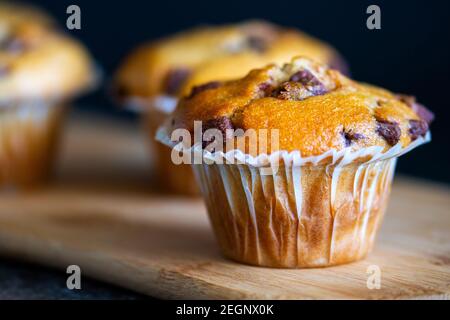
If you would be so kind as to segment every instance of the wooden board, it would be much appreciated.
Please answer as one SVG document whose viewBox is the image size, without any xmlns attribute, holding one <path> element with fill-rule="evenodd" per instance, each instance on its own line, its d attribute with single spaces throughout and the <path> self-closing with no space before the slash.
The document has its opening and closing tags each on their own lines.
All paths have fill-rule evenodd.
<svg viewBox="0 0 450 320">
<path fill-rule="evenodd" d="M 97 119 L 77 118 L 69 123 L 56 181 L 45 189 L 24 194 L 4 194 L 0 196 L 0 252 L 4 255 L 17 257 L 64 269 L 71 264 L 80 265 L 83 274 L 157 297 L 169 298 L 280 299 L 388 299 L 409 298 L 450 299 L 450 191 L 448 187 L 397 178 L 388 211 L 374 251 L 366 260 L 348 265 L 321 269 L 287 270 L 261 268 L 237 264 L 221 257 L 208 223 L 202 201 L 168 197 L 152 193 L 158 187 L 148 185 L 150 177 L 145 146 L 135 126 Z M 381 289 L 367 289 L 367 267 L 377 265 L 381 271 Z"/>
</svg>

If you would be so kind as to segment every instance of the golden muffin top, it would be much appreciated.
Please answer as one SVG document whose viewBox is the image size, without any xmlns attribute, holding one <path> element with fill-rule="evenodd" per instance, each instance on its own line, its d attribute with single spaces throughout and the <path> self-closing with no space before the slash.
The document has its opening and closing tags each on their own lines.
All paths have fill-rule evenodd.
<svg viewBox="0 0 450 320">
<path fill-rule="evenodd" d="M 293 56 L 302 55 L 311 57 L 320 62 L 326 63 L 342 69 L 346 66 L 336 51 L 329 46 L 297 30 L 284 28 L 262 21 L 253 21 L 240 24 L 197 28 L 142 46 L 130 54 L 118 71 L 115 78 L 115 86 L 116 93 L 120 98 L 133 97 L 151 97 L 157 95 L 182 95 L 188 93 L 193 86 L 213 80 L 230 80 L 244 76 L 249 70 L 272 63 L 281 63 L 290 60 Z"/>
<path fill-rule="evenodd" d="M 7 103 L 11 101 L 17 101 L 37 99 L 50 99 L 70 96 L 77 93 L 92 84 L 94 80 L 91 58 L 81 44 L 56 30 L 49 18 L 39 11 L 30 8 L 11 5 L 0 4 L 0 103 Z"/>
<path fill-rule="evenodd" d="M 55 24 L 52 18 L 40 10 L 32 6 L 26 5 L 19 5 L 11 3 L 5 2 L 0 2 L 0 22 L 8 24 L 31 23 L 38 23 L 42 25 L 51 26 Z"/>
<path fill-rule="evenodd" d="M 433 114 L 409 96 L 397 95 L 383 89 L 353 81 L 336 70 L 330 69 L 327 65 L 315 62 L 307 58 L 297 57 L 287 64 L 280 66 L 272 64 L 261 69 L 253 70 L 242 79 L 225 82 L 212 82 L 193 88 L 190 93 L 181 100 L 172 116 L 170 129 L 183 128 L 194 133 L 194 121 L 202 121 L 202 131 L 213 128 L 221 131 L 225 140 L 242 138 L 230 134 L 228 129 L 258 130 L 263 129 L 278 129 L 279 142 L 277 147 L 268 144 L 268 152 L 281 150 L 301 152 L 302 156 L 313 156 L 322 154 L 330 149 L 341 150 L 349 146 L 354 150 L 372 146 L 381 146 L 386 149 L 399 143 L 403 146 L 407 146 L 414 140 L 427 133 L 429 124 L 433 119 Z"/>
</svg>

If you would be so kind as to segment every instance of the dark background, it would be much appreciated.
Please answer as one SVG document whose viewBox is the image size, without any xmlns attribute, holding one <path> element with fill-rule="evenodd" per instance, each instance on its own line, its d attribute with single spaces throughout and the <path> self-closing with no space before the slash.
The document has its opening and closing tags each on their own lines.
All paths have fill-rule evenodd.
<svg viewBox="0 0 450 320">
<path fill-rule="evenodd" d="M 392 1 L 328 1 L 324 0 L 308 1 L 297 0 L 293 1 L 229 1 L 139 1 L 135 0 L 119 1 L 106 1 L 42 0 L 32 2 L 49 10 L 64 28 L 67 17 L 66 9 L 69 4 L 79 4 L 82 14 L 82 29 L 68 32 L 82 40 L 89 48 L 104 71 L 106 81 L 126 53 L 140 43 L 197 25 L 235 22 L 251 18 L 260 18 L 284 25 L 297 27 L 334 45 L 349 61 L 353 78 L 384 87 L 397 92 L 417 95 L 417 99 L 435 112 L 437 120 L 432 124 L 433 141 L 404 156 L 397 166 L 400 172 L 450 183 L 448 136 L 450 107 L 448 100 L 450 89 L 449 69 L 450 63 L 450 1 L 442 0 Z M 79 101 L 81 106 L 106 113 L 117 114 L 102 89 Z M 366 26 L 366 7 L 372 3 L 381 6 L 382 30 L 368 30 Z"/>
<path fill-rule="evenodd" d="M 68 32 L 80 39 L 88 46 L 104 72 L 104 79 L 108 79 L 126 53 L 140 43 L 200 24 L 235 22 L 251 18 L 260 18 L 284 25 L 297 27 L 334 45 L 349 60 L 354 78 L 385 87 L 393 91 L 412 94 L 436 113 L 436 120 L 432 127 L 433 141 L 402 157 L 398 167 L 399 171 L 420 177 L 450 183 L 448 135 L 450 107 L 447 99 L 450 92 L 449 66 L 450 50 L 450 1 L 445 0 L 389 1 L 324 0 L 266 1 L 224 0 L 194 1 L 139 1 L 135 0 L 115 1 L 42 0 L 30 2 L 49 10 L 64 28 L 67 16 L 66 7 L 72 4 L 80 5 L 82 13 L 82 30 Z M 83 290 L 72 292 L 65 288 L 65 274 L 8 260 L 0 260 L 0 299 L 141 299 L 140 295 L 91 280 L 83 281 Z M 107 115 L 134 119 L 132 115 L 117 111 L 107 97 L 105 87 L 79 101 L 77 108 L 101 112 Z M 366 7 L 371 4 L 380 5 L 382 14 L 382 29 L 371 31 L 366 28 Z"/>
</svg>

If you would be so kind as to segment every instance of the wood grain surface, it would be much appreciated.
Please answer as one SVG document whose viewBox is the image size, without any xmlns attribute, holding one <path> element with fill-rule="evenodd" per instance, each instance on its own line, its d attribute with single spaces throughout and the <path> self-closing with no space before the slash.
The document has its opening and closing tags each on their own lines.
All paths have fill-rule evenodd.
<svg viewBox="0 0 450 320">
<path fill-rule="evenodd" d="M 92 117 L 76 116 L 69 121 L 55 180 L 45 188 L 31 192 L 1 194 L 0 199 L 0 254 L 65 269 L 70 264 L 80 265 L 83 274 L 157 297 L 165 298 L 282 299 L 450 299 L 450 192 L 449 187 L 396 177 L 387 214 L 373 252 L 366 260 L 342 266 L 318 269 L 288 270 L 262 268 L 243 265 L 226 260 L 220 255 L 207 219 L 203 203 L 199 200 L 175 198 L 155 193 L 159 186 L 151 184 L 152 178 L 145 144 L 136 125 Z M 369 266 L 377 266 L 381 272 L 381 288 L 371 290 L 367 288 L 368 271 Z"/>
</svg>

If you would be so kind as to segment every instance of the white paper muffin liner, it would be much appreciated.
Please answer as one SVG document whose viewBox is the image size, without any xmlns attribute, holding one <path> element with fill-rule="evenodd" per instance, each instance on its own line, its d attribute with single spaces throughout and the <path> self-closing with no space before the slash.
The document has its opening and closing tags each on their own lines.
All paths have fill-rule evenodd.
<svg viewBox="0 0 450 320">
<path fill-rule="evenodd" d="M 71 91 L 53 92 L 38 92 L 34 87 L 29 87 L 30 83 L 24 82 L 18 84 L 25 96 L 19 97 L 0 96 L 0 190 L 6 190 L 31 187 L 44 181 L 50 172 L 64 114 L 69 101 L 74 97 L 92 91 L 98 87 L 103 76 L 103 71 L 98 64 L 92 62 L 90 78 L 81 86 L 75 88 Z"/>
<path fill-rule="evenodd" d="M 52 160 L 54 155 L 55 147 L 59 133 L 65 107 L 61 104 L 56 104 L 39 101 L 15 103 L 14 104 L 0 108 L 0 190 L 7 190 L 19 188 L 26 188 L 34 185 L 42 181 L 48 175 Z"/>
<path fill-rule="evenodd" d="M 424 137 L 420 136 L 415 140 L 405 147 L 398 143 L 385 152 L 383 146 L 373 146 L 353 151 L 351 147 L 345 148 L 341 150 L 332 149 L 320 155 L 315 156 L 303 157 L 299 151 L 277 151 L 270 154 L 261 154 L 257 156 L 246 154 L 240 150 L 234 149 L 226 152 L 218 151 L 212 153 L 203 149 L 200 143 L 197 143 L 192 146 L 187 148 L 179 142 L 173 142 L 170 138 L 170 134 L 166 123 L 158 129 L 155 136 L 156 140 L 173 149 L 177 152 L 185 152 L 194 154 L 192 159 L 200 159 L 207 163 L 213 163 L 244 164 L 256 167 L 270 167 L 274 168 L 278 167 L 281 161 L 288 166 L 320 165 L 327 159 L 331 159 L 326 163 L 331 166 L 342 167 L 350 164 L 354 162 L 358 159 L 368 158 L 364 163 L 369 163 L 389 159 L 394 157 L 398 157 L 431 140 L 431 135 L 429 131 Z"/>
<path fill-rule="evenodd" d="M 131 97 L 126 99 L 123 104 L 127 110 L 140 114 L 150 110 L 160 112 L 166 115 L 168 115 L 174 111 L 179 100 L 176 97 L 168 95 L 159 95 L 151 98 Z"/>
<path fill-rule="evenodd" d="M 365 257 L 372 247 L 376 233 L 385 211 L 397 157 L 430 140 L 429 132 L 425 137 L 420 137 L 405 148 L 399 144 L 384 152 L 382 147 L 375 146 L 355 151 L 348 148 L 339 151 L 331 150 L 321 155 L 312 157 L 302 157 L 299 151 L 289 152 L 283 151 L 253 157 L 238 150 L 212 153 L 202 150 L 200 144 L 184 150 L 200 156 L 204 163 L 192 165 L 205 200 L 211 222 L 220 246 L 225 256 L 240 262 L 261 266 L 291 268 L 320 267 L 351 262 Z M 158 131 L 156 138 L 164 144 L 173 148 L 178 152 L 183 150 L 181 146 L 170 141 L 167 129 L 163 126 Z M 212 159 L 220 162 L 210 164 Z"/>
</svg>

